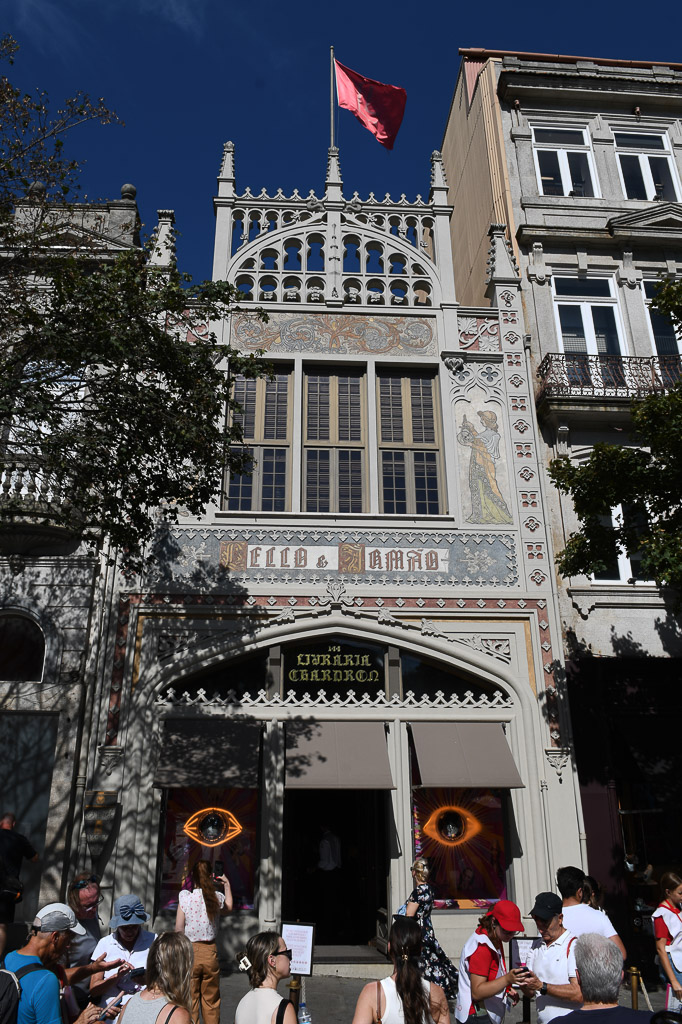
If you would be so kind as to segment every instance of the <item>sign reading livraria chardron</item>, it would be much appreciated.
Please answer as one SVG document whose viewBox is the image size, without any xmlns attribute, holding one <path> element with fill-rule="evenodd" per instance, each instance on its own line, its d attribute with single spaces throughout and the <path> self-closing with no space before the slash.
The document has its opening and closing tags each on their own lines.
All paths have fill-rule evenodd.
<svg viewBox="0 0 682 1024">
<path fill-rule="evenodd" d="M 172 545 L 166 545 L 164 559 L 152 570 L 148 582 L 158 585 L 178 583 L 185 585 L 236 583 L 242 586 L 279 585 L 298 587 L 324 585 L 337 577 L 351 584 L 377 587 L 429 587 L 460 586 L 513 587 L 519 584 L 514 535 L 501 532 L 384 531 L 372 530 L 355 531 L 306 529 L 233 529 L 215 530 L 179 528 L 172 531 Z"/>
</svg>

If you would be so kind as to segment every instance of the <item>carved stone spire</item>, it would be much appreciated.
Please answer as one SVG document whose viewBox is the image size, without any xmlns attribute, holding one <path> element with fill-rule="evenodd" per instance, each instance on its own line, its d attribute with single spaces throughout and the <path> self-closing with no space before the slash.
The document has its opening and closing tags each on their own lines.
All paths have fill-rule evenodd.
<svg viewBox="0 0 682 1024">
<path fill-rule="evenodd" d="M 431 156 L 431 190 L 433 195 L 434 191 L 442 189 L 446 191 L 448 187 L 447 180 L 440 151 L 434 150 Z"/>
<path fill-rule="evenodd" d="M 224 145 L 221 166 L 218 177 L 218 192 L 219 196 L 233 196 L 235 191 L 235 170 L 234 157 L 235 147 L 233 142 L 227 141 Z"/>
<path fill-rule="evenodd" d="M 339 151 L 337 147 L 330 147 L 328 150 L 328 159 L 325 186 L 326 193 L 325 197 L 327 201 L 340 202 L 342 199 L 342 179 L 339 158 Z"/>
<path fill-rule="evenodd" d="M 174 226 L 175 218 L 173 210 L 157 210 L 158 223 L 154 233 L 152 250 L 149 260 L 150 265 L 159 268 L 168 268 L 174 265 L 176 257 L 175 234 Z"/>
<path fill-rule="evenodd" d="M 487 282 L 489 286 L 505 284 L 517 284 L 521 281 L 512 246 L 506 237 L 506 224 L 491 224 L 489 231 L 489 235 L 491 239 L 487 264 L 488 268 L 487 275 Z"/>
</svg>

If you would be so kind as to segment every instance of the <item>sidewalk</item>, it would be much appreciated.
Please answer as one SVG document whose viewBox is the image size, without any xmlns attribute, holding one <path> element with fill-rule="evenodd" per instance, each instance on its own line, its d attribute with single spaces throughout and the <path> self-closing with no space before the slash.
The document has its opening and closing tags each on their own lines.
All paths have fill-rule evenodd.
<svg viewBox="0 0 682 1024">
<path fill-rule="evenodd" d="M 362 979 L 327 976 L 314 976 L 306 979 L 306 1001 L 312 1017 L 312 1024 L 351 1024 L 357 998 L 366 981 Z M 221 976 L 221 1024 L 233 1024 L 236 1005 L 249 988 L 247 976 L 237 973 Z M 654 1011 L 665 1008 L 665 990 L 660 988 L 649 993 Z M 521 1024 L 522 1010 L 520 1005 L 507 1015 L 504 1024 Z M 631 1007 L 630 987 L 622 986 L 619 1000 L 620 1005 Z M 647 1010 L 643 994 L 639 993 L 639 1010 Z M 279 990 L 282 995 L 288 996 L 287 984 L 283 981 Z M 531 1008 L 531 1020 L 535 1022 L 535 1013 Z"/>
</svg>

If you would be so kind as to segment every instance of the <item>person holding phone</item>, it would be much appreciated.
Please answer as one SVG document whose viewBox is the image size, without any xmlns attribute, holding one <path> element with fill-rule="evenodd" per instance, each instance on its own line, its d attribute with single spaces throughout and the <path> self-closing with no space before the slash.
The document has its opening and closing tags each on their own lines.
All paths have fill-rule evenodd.
<svg viewBox="0 0 682 1024">
<path fill-rule="evenodd" d="M 144 985 L 144 976 L 134 976 L 135 969 L 145 968 L 149 951 L 156 935 L 143 927 L 151 919 L 138 896 L 134 894 L 127 894 L 116 899 L 114 903 L 114 914 L 109 922 L 110 934 L 99 941 L 92 954 L 92 959 L 96 960 L 104 953 L 109 961 L 120 957 L 123 962 L 117 969 L 101 971 L 92 975 L 90 982 L 90 998 L 102 1007 L 106 1006 L 115 995 L 123 994 L 122 1006 Z"/>
<path fill-rule="evenodd" d="M 524 968 L 515 968 L 507 971 L 504 953 L 504 943 L 509 943 L 516 932 L 523 931 L 520 910 L 516 904 L 508 900 L 498 900 L 480 920 L 478 927 L 465 944 L 462 951 L 459 968 L 459 983 L 455 1014 L 456 1021 L 464 1024 L 475 1015 L 478 1023 L 481 1016 L 485 1016 L 495 1024 L 501 1024 L 507 1007 L 506 992 L 512 986 L 521 984 L 527 973 Z M 518 995 L 509 993 L 512 1001 L 518 1001 Z"/>
<path fill-rule="evenodd" d="M 193 1023 L 198 1024 L 200 1008 L 204 1024 L 220 1024 L 220 971 L 216 945 L 216 938 L 220 915 L 229 913 L 233 907 L 233 898 L 229 881 L 222 871 L 222 862 L 217 861 L 215 880 L 223 886 L 223 892 L 216 891 L 211 863 L 207 860 L 202 859 L 197 861 L 192 869 L 193 890 L 182 889 L 179 894 L 179 902 L 175 925 L 175 932 L 183 932 L 192 943 L 194 958 L 191 985 Z"/>
<path fill-rule="evenodd" d="M 172 1018 L 172 1024 L 191 1024 L 190 1010 L 191 1004 L 191 978 L 193 958 L 192 945 L 185 936 L 175 932 L 165 932 L 157 935 L 149 951 L 146 968 L 146 988 L 134 995 L 127 1003 L 118 1019 L 129 1024 L 169 1024 Z"/>
</svg>

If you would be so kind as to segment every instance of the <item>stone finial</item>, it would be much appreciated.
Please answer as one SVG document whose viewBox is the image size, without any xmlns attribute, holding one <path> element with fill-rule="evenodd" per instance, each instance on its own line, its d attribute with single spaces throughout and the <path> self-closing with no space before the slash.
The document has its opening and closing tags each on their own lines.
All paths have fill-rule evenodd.
<svg viewBox="0 0 682 1024">
<path fill-rule="evenodd" d="M 44 182 L 40 181 L 34 181 L 29 185 L 27 192 L 29 199 L 43 199 L 46 193 L 46 186 Z"/>
<path fill-rule="evenodd" d="M 137 189 L 134 185 L 129 183 L 126 183 L 121 186 L 121 199 L 127 201 L 135 201 L 137 193 Z"/>
<path fill-rule="evenodd" d="M 441 188 L 447 189 L 448 186 L 445 171 L 443 165 L 442 155 L 440 151 L 434 150 L 431 156 L 431 185 L 432 189 Z"/>
<path fill-rule="evenodd" d="M 511 244 L 506 236 L 506 224 L 491 224 L 489 234 L 491 240 L 487 264 L 487 281 L 489 285 L 500 284 L 519 283 L 520 279 L 519 271 Z"/>
<path fill-rule="evenodd" d="M 328 158 L 326 180 L 326 185 L 337 184 L 342 184 L 342 180 L 340 168 L 339 153 L 338 147 L 329 147 L 328 152 Z"/>
<path fill-rule="evenodd" d="M 234 157 L 235 147 L 233 141 L 226 141 L 223 148 L 223 153 L 219 177 L 223 179 L 229 179 L 234 181 L 235 177 L 235 172 Z"/>
<path fill-rule="evenodd" d="M 157 210 L 158 224 L 154 232 L 153 245 L 149 261 L 150 265 L 162 268 L 174 265 L 176 252 L 174 227 L 175 219 L 174 210 Z"/>
</svg>

